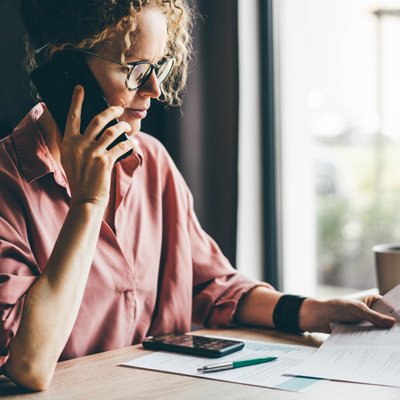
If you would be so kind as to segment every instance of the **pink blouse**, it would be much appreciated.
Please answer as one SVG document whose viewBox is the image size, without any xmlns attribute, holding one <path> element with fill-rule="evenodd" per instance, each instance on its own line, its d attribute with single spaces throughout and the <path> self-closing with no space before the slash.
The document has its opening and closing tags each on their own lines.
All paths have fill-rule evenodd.
<svg viewBox="0 0 400 400">
<path fill-rule="evenodd" d="M 235 270 L 221 252 L 217 245 L 202 229 L 194 213 L 192 196 L 182 177 L 165 149 L 157 140 L 141 132 L 137 136 L 142 151 L 116 165 L 115 208 L 115 232 L 103 220 L 97 247 L 80 309 L 73 329 L 59 360 L 63 360 L 139 343 L 145 336 L 173 332 L 185 332 L 191 329 L 191 321 L 209 326 L 234 324 L 232 319 L 241 296 L 257 285 L 272 286 L 246 278 Z M 37 104 L 10 135 L 0 142 L 0 366 L 6 361 L 8 344 L 18 329 L 26 293 L 45 267 L 69 208 L 70 197 L 68 184 L 64 173 L 51 156 L 37 125 L 37 120 L 44 111 L 44 104 Z"/>
</svg>

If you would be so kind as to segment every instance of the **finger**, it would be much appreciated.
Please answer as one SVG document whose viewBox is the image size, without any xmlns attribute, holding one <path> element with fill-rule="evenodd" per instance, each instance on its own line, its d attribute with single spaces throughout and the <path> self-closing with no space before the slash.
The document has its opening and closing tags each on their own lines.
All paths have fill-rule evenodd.
<svg viewBox="0 0 400 400">
<path fill-rule="evenodd" d="M 133 150 L 136 152 L 140 152 L 140 145 L 138 139 L 137 139 L 134 137 L 129 137 L 129 141 L 130 139 L 133 143 Z"/>
<path fill-rule="evenodd" d="M 375 325 L 379 327 L 385 328 L 389 328 L 392 327 L 395 322 L 395 319 L 389 316 L 382 314 L 370 309 L 364 312 L 363 320 L 364 319 L 365 319 L 369 321 Z"/>
<path fill-rule="evenodd" d="M 77 135 L 80 134 L 81 115 L 82 107 L 84 96 L 84 89 L 82 85 L 77 85 L 74 89 L 71 102 L 70 108 L 67 117 L 64 135 L 65 136 Z"/>
<path fill-rule="evenodd" d="M 367 306 L 371 308 L 374 303 L 378 300 L 382 298 L 382 296 L 377 294 L 372 294 L 374 295 L 369 295 L 362 298 L 362 302 L 366 304 Z"/>
<path fill-rule="evenodd" d="M 128 140 L 125 140 L 119 143 L 108 151 L 108 155 L 112 158 L 113 161 L 115 161 L 120 157 L 126 153 L 131 150 L 133 150 L 134 144 L 134 143 L 128 136 Z"/>
<path fill-rule="evenodd" d="M 96 147 L 101 148 L 106 148 L 115 140 L 122 134 L 131 131 L 131 126 L 127 123 L 123 121 L 110 127 L 105 131 L 103 133 L 96 143 Z"/>
<path fill-rule="evenodd" d="M 118 106 L 111 106 L 94 117 L 89 124 L 86 129 L 82 137 L 89 142 L 93 142 L 99 134 L 109 122 L 123 114 L 125 108 Z"/>
</svg>

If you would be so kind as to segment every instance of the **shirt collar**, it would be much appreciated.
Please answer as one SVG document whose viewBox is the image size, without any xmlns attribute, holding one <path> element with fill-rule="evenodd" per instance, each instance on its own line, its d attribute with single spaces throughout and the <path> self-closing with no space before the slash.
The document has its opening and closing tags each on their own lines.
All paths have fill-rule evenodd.
<svg viewBox="0 0 400 400">
<path fill-rule="evenodd" d="M 22 172 L 26 180 L 30 183 L 49 173 L 53 173 L 55 181 L 62 186 L 67 188 L 67 183 L 63 169 L 57 163 L 51 154 L 44 140 L 39 128 L 37 121 L 43 113 L 46 108 L 45 103 L 39 103 L 31 110 L 12 132 L 12 138 L 19 161 Z M 132 178 L 133 174 L 137 167 L 143 165 L 143 154 L 139 146 L 132 156 L 125 159 L 118 163 L 120 165 L 126 180 Z"/>
<path fill-rule="evenodd" d="M 38 126 L 37 121 L 40 117 L 45 109 L 45 104 L 39 103 L 31 110 L 12 132 L 12 138 L 23 175 L 29 183 L 49 173 L 60 174 L 60 172 L 54 159 L 51 155 L 45 143 Z"/>
</svg>

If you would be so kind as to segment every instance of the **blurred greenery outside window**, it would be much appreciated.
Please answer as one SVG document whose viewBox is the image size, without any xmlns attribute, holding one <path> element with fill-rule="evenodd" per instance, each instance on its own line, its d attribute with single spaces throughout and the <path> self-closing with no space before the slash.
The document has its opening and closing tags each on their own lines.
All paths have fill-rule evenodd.
<svg viewBox="0 0 400 400">
<path fill-rule="evenodd" d="M 377 243 L 400 242 L 400 1 L 383 0 L 281 0 L 278 13 L 281 37 L 280 74 L 282 93 L 281 115 L 282 127 L 283 217 L 287 231 L 298 229 L 297 238 L 302 234 L 299 225 L 306 225 L 296 216 L 303 211 L 309 216 L 311 228 L 302 228 L 307 234 L 301 236 L 302 246 L 307 246 L 315 258 L 307 263 L 313 264 L 308 275 L 313 277 L 316 288 L 326 286 L 364 290 L 376 286 L 372 246 Z M 284 234 L 283 257 L 289 283 L 284 289 L 301 292 L 301 278 L 296 282 L 289 277 L 301 268 L 289 253 L 295 240 Z M 309 164 L 310 183 L 305 176 L 304 191 L 310 191 L 309 197 L 298 191 L 298 198 L 288 194 L 295 178 L 296 168 L 302 173 L 301 164 Z M 302 79 L 302 83 L 294 83 L 293 79 Z M 292 119 L 298 119 L 299 125 L 295 126 Z M 290 148 L 298 143 L 298 151 Z M 302 135 L 303 141 L 300 145 L 298 135 Z"/>
</svg>

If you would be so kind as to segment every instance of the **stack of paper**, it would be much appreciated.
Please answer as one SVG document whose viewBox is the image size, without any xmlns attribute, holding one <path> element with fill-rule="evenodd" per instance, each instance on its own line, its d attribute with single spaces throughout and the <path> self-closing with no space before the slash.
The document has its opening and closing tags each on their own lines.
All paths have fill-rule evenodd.
<svg viewBox="0 0 400 400">
<path fill-rule="evenodd" d="M 391 329 L 382 329 L 375 327 L 368 323 L 356 325 L 336 325 L 331 335 L 325 343 L 310 357 L 305 362 L 290 369 L 286 374 L 356 382 L 400 387 L 400 323 L 396 323 Z M 393 289 L 374 305 L 375 310 L 394 317 L 400 322 L 400 285 Z"/>
</svg>

